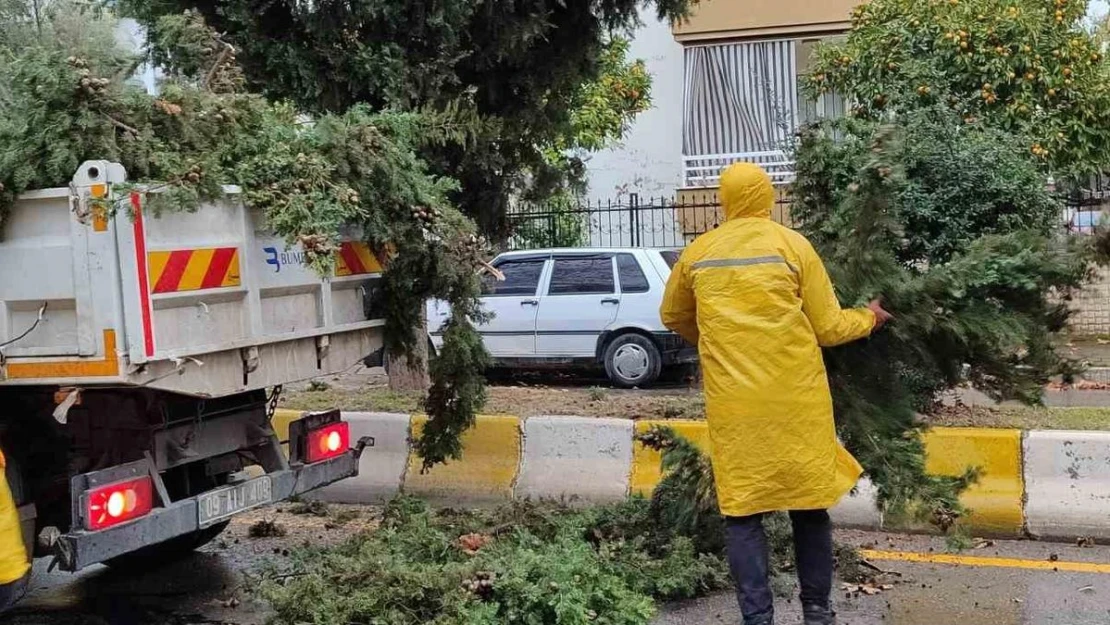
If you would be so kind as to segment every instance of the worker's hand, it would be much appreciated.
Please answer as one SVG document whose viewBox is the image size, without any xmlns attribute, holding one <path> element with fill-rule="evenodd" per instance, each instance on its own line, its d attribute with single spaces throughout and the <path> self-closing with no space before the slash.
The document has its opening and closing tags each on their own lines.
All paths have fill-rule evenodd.
<svg viewBox="0 0 1110 625">
<path fill-rule="evenodd" d="M 873 331 L 877 331 L 882 328 L 885 324 L 893 319 L 893 315 L 882 307 L 882 303 L 881 299 L 877 299 L 870 302 L 866 307 L 873 312 L 875 316 Z"/>
</svg>

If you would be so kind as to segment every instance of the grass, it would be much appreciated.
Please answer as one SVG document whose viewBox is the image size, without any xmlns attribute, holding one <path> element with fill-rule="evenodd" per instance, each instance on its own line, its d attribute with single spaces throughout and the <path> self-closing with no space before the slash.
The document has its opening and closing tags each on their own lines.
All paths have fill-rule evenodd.
<svg viewBox="0 0 1110 625">
<path fill-rule="evenodd" d="M 414 413 L 422 410 L 422 393 L 412 393 L 396 392 L 383 388 L 372 388 L 362 389 L 350 389 L 330 388 L 323 390 L 289 391 L 282 396 L 281 407 L 290 409 L 312 411 L 329 410 L 337 407 L 347 411 L 405 413 Z"/>
<path fill-rule="evenodd" d="M 555 388 L 532 386 L 491 386 L 484 414 L 509 414 L 521 416 L 566 415 L 593 417 L 665 420 L 688 419 L 704 419 L 704 398 L 700 392 L 681 390 L 667 392 L 625 391 L 597 388 Z M 932 426 L 978 427 L 1055 430 L 1110 430 L 1110 408 L 1050 408 L 1003 406 L 999 407 L 965 407 L 949 408 L 926 418 Z M 385 412 L 409 414 L 422 412 L 420 393 L 399 393 L 377 386 L 351 388 L 333 387 L 286 392 L 281 407 L 299 410 L 325 410 L 337 407 L 346 411 Z"/>
<path fill-rule="evenodd" d="M 929 424 L 936 426 L 1008 428 L 1027 430 L 1110 430 L 1110 408 L 1020 407 L 1005 406 L 994 408 L 980 407 L 953 409 L 928 417 Z"/>
<path fill-rule="evenodd" d="M 522 386 L 490 386 L 489 399 L 483 412 L 487 414 L 509 414 L 521 416 L 568 415 L 595 417 L 643 419 L 704 419 L 704 401 L 700 392 L 680 390 L 663 393 L 647 391 L 621 391 L 599 388 L 557 388 Z M 350 411 L 408 413 L 422 412 L 422 396 L 418 393 L 397 393 L 383 387 L 371 386 L 358 388 L 345 388 L 333 387 L 322 390 L 287 391 L 283 396 L 281 407 L 298 410 L 323 410 L 335 408 Z"/>
</svg>

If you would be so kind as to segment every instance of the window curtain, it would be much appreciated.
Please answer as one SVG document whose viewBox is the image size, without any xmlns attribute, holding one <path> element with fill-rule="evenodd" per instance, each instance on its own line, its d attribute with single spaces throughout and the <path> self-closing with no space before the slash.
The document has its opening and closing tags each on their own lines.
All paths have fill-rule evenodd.
<svg viewBox="0 0 1110 625">
<path fill-rule="evenodd" d="M 798 95 L 796 46 L 793 40 L 759 42 L 690 47 L 685 50 L 684 127 L 684 155 L 689 156 L 772 151 L 787 148 L 796 129 Z"/>
</svg>

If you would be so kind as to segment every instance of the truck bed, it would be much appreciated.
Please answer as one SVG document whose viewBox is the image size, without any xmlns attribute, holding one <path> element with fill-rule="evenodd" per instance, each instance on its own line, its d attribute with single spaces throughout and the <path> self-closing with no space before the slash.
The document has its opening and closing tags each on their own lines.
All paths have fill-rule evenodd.
<svg viewBox="0 0 1110 625">
<path fill-rule="evenodd" d="M 322 277 L 304 265 L 302 253 L 268 231 L 263 215 L 242 205 L 236 188 L 228 187 L 226 200 L 204 205 L 194 212 L 149 213 L 139 193 L 114 195 L 112 184 L 126 181 L 120 165 L 96 160 L 81 165 L 70 187 L 29 191 L 18 199 L 0 237 L 0 385 L 80 387 L 114 385 L 139 386 L 198 396 L 222 396 L 343 371 L 381 349 L 380 266 L 357 232 L 346 233 L 334 275 Z M 104 214 L 104 201 L 121 207 L 112 217 Z"/>
</svg>

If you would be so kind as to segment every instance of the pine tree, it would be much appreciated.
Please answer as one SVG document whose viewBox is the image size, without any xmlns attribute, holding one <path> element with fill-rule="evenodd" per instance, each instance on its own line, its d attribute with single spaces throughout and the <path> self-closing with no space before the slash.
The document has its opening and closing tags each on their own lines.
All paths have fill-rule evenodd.
<svg viewBox="0 0 1110 625">
<path fill-rule="evenodd" d="M 223 196 L 223 184 L 240 185 L 245 203 L 262 211 L 270 229 L 304 251 L 311 267 L 330 275 L 343 228 L 359 231 L 385 264 L 386 342 L 391 351 L 411 353 L 419 338 L 413 332 L 412 315 L 429 298 L 445 299 L 454 310 L 442 360 L 433 369 L 433 390 L 426 404 L 429 413 L 448 435 L 433 437 L 421 448 L 430 464 L 458 454 L 457 435 L 471 423 L 484 398 L 481 376 L 487 357 L 472 324 L 483 317 L 477 308 L 478 285 L 476 273 L 488 251 L 471 222 L 446 200 L 458 183 L 433 173 L 419 154 L 427 145 L 460 144 L 475 125 L 458 111 L 424 112 L 375 111 L 364 105 L 315 116 L 247 90 L 235 48 L 209 27 L 199 13 L 189 12 L 162 17 L 152 32 L 153 55 L 167 74 L 156 96 L 128 80 L 142 59 L 117 47 L 113 35 L 116 23 L 109 12 L 96 15 L 70 3 L 56 2 L 45 16 L 42 28 L 27 19 L 4 25 L 19 46 L 6 47 L 0 39 L 0 227 L 15 197 L 26 189 L 65 186 L 83 160 L 104 159 L 122 163 L 132 182 L 114 190 L 118 198 L 133 190 L 145 193 L 150 211 L 186 211 Z M 127 202 L 105 204 L 99 209 L 126 219 Z"/>
<path fill-rule="evenodd" d="M 1038 402 L 1050 376 L 1074 374 L 1075 366 L 1054 351 L 1051 337 L 1066 327 L 1068 295 L 1088 278 L 1090 256 L 1086 244 L 1067 238 L 1058 226 L 1063 207 L 1046 189 L 1046 179 L 1035 156 L 1014 147 L 1026 139 L 1022 136 L 963 122 L 957 114 L 938 106 L 896 116 L 888 123 L 851 121 L 829 122 L 805 132 L 799 148 L 796 217 L 829 266 L 842 303 L 853 306 L 881 296 L 897 320 L 871 340 L 825 351 L 839 431 L 847 447 L 861 460 L 889 512 L 913 511 L 947 529 L 962 512 L 956 496 L 978 477 L 977 467 L 969 466 L 963 476 L 946 478 L 926 475 L 918 415 L 936 409 L 939 394 L 968 383 L 996 398 Z"/>
</svg>

